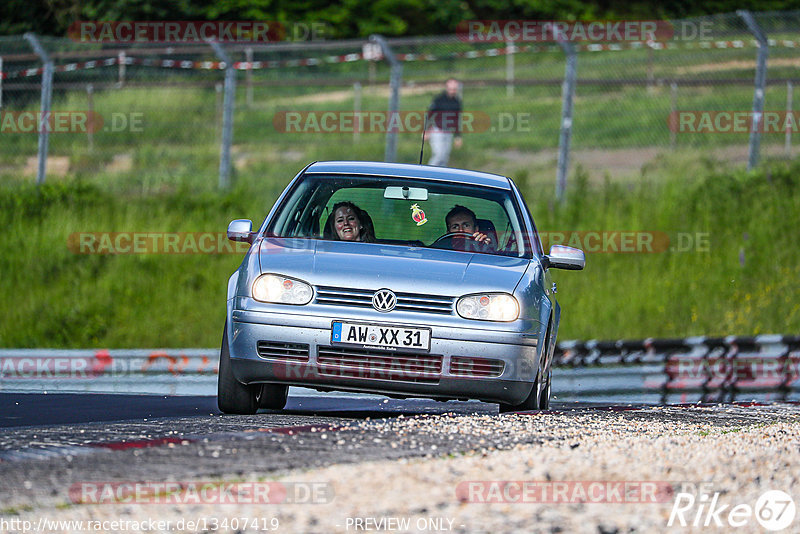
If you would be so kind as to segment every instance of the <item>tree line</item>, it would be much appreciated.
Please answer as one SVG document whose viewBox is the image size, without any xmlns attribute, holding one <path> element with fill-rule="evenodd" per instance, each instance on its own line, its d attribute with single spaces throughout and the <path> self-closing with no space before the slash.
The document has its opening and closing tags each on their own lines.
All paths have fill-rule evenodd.
<svg viewBox="0 0 800 534">
<path fill-rule="evenodd" d="M 160 0 L 1 0 L 0 5 L 0 35 L 18 35 L 29 31 L 48 36 L 66 37 L 70 26 L 77 21 L 199 21 L 203 20 L 272 21 L 288 25 L 322 23 L 327 28 L 325 37 L 331 39 L 364 37 L 374 33 L 392 36 L 432 35 L 455 33 L 459 22 L 467 20 L 623 20 L 655 20 L 684 18 L 749 9 L 753 11 L 778 11 L 800 9 L 800 0 L 709 0 L 702 2 L 691 0 L 631 0 L 599 0 L 591 2 L 580 0 L 342 0 L 331 2 L 327 0 L 171 0 L 167 2 Z"/>
</svg>

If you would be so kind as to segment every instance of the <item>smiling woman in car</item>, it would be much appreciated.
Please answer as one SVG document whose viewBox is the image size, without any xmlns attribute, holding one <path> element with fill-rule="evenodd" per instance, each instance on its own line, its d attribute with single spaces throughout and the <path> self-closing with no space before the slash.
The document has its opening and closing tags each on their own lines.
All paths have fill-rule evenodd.
<svg viewBox="0 0 800 534">
<path fill-rule="evenodd" d="M 367 213 L 351 202 L 344 201 L 336 204 L 331 208 L 331 213 L 324 226 L 323 237 L 329 239 L 346 241 L 375 242 L 374 228 L 371 218 Z"/>
</svg>

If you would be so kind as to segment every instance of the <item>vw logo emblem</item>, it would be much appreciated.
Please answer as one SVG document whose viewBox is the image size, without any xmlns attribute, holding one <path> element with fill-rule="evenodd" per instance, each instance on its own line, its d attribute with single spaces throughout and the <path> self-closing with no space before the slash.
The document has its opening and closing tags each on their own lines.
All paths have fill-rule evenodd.
<svg viewBox="0 0 800 534">
<path fill-rule="evenodd" d="M 390 312 L 395 308 L 397 301 L 396 295 L 390 289 L 383 289 L 376 291 L 372 298 L 372 305 L 378 312 Z"/>
</svg>

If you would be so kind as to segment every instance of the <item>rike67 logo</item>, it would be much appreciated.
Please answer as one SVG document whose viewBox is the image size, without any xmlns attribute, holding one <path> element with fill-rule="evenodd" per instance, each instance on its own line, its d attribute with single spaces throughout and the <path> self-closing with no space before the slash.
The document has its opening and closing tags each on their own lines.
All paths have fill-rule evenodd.
<svg viewBox="0 0 800 534">
<path fill-rule="evenodd" d="M 666 526 L 691 527 L 717 527 L 726 530 L 748 526 L 752 529 L 755 522 L 768 531 L 781 531 L 792 525 L 796 514 L 796 506 L 791 496 L 785 492 L 778 490 L 765 491 L 754 504 L 722 500 L 718 491 L 711 492 L 711 483 L 704 483 L 696 486 L 692 484 L 685 484 L 677 494 Z"/>
</svg>

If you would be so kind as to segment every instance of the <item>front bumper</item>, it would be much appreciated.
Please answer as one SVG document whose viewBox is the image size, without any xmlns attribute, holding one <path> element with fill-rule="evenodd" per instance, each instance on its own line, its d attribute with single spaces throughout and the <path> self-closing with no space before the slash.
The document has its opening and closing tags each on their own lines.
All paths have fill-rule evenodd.
<svg viewBox="0 0 800 534">
<path fill-rule="evenodd" d="M 430 327 L 432 331 L 430 351 L 425 353 L 406 353 L 401 351 L 363 350 L 356 347 L 334 347 L 345 352 L 335 363 L 325 357 L 331 353 L 331 325 L 333 321 L 353 319 L 333 316 L 312 316 L 233 309 L 229 323 L 229 344 L 232 368 L 235 376 L 242 383 L 278 383 L 327 390 L 340 390 L 375 393 L 404 397 L 424 397 L 444 400 L 453 399 L 477 399 L 482 401 L 515 404 L 522 402 L 530 393 L 539 366 L 539 325 L 527 332 L 499 331 L 486 328 L 478 329 L 403 321 L 372 320 L 373 322 L 403 326 Z M 307 347 L 307 359 L 258 356 L 258 341 Z M 454 365 L 454 357 L 458 360 L 465 357 L 498 362 L 497 372 L 492 376 L 469 376 L 462 366 Z M 420 371 L 419 363 L 423 361 L 431 364 Z M 373 363 L 376 359 L 386 363 L 379 365 Z"/>
</svg>

